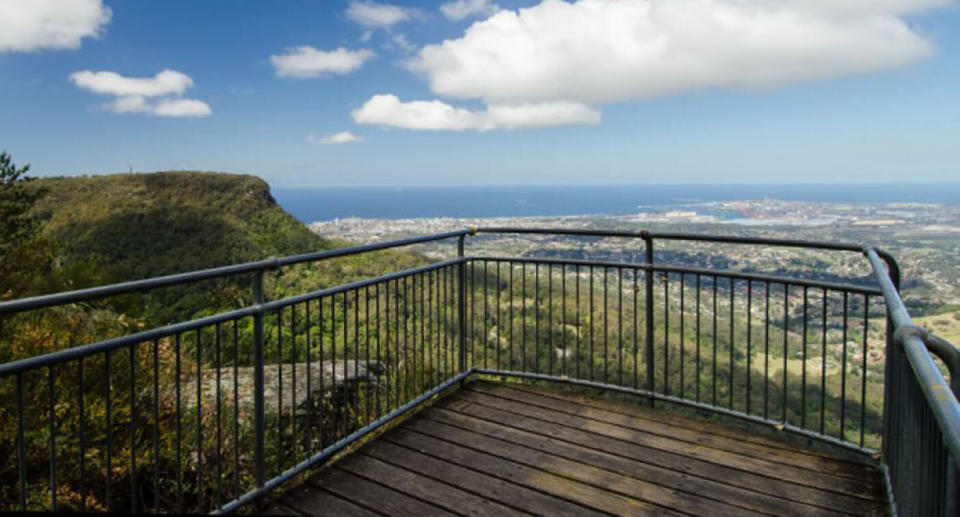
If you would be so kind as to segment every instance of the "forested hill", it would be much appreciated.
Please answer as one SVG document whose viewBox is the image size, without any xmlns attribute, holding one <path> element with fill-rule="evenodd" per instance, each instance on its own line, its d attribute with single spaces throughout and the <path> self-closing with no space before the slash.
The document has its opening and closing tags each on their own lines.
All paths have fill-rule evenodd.
<svg viewBox="0 0 960 517">
<path fill-rule="evenodd" d="M 268 184 L 256 176 L 206 172 L 170 171 L 153 173 L 74 177 L 45 178 L 30 182 L 29 186 L 47 191 L 34 208 L 44 232 L 56 242 L 61 259 L 66 263 L 82 263 L 94 267 L 115 282 L 317 250 L 331 247 L 332 243 L 315 235 L 304 225 L 282 209 L 271 196 Z"/>
</svg>

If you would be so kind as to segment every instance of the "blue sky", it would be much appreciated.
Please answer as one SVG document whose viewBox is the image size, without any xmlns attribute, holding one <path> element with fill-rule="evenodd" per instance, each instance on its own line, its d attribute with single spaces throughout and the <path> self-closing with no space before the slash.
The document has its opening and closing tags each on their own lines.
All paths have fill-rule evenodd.
<svg viewBox="0 0 960 517">
<path fill-rule="evenodd" d="M 192 169 L 259 174 L 275 186 L 781 182 L 960 181 L 960 11 L 945 0 L 777 0 L 704 0 L 460 1 L 458 13 L 443 2 L 211 1 L 0 0 L 0 109 L 4 115 L 0 146 L 41 175 Z M 51 20 L 43 10 L 48 2 L 61 12 Z"/>
</svg>

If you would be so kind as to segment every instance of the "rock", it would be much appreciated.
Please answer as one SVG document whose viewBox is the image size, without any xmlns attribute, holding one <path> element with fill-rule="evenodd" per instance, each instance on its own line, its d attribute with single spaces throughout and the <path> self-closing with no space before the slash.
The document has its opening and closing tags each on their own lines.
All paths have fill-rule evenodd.
<svg viewBox="0 0 960 517">
<path fill-rule="evenodd" d="M 375 361 L 338 360 L 325 362 L 270 364 L 264 365 L 264 400 L 266 413 L 288 415 L 295 405 L 297 415 L 306 415 L 308 410 L 308 365 L 310 397 L 314 405 L 337 390 L 352 389 L 361 383 L 375 383 L 384 372 L 383 364 Z M 254 407 L 254 367 L 239 367 L 236 373 L 239 408 L 241 413 L 252 412 Z M 204 368 L 200 376 L 200 397 L 203 408 L 214 408 L 217 400 L 217 372 L 215 368 Z M 223 366 L 220 371 L 220 398 L 223 410 L 232 410 L 234 402 L 234 371 L 232 366 Z M 181 410 L 185 412 L 197 406 L 197 379 L 195 374 L 187 374 L 182 377 L 180 386 Z M 175 404 L 175 386 L 168 386 L 166 390 L 167 400 Z"/>
</svg>

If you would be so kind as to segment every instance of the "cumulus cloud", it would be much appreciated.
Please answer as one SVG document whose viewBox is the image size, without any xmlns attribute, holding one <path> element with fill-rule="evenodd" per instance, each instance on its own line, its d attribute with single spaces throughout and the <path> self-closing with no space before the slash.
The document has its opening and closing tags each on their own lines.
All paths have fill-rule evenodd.
<svg viewBox="0 0 960 517">
<path fill-rule="evenodd" d="M 490 0 L 455 0 L 455 1 L 442 4 L 439 8 L 442 14 L 447 18 L 454 21 L 459 21 L 471 16 L 480 16 L 484 17 L 492 15 L 498 11 L 499 7 Z"/>
<path fill-rule="evenodd" d="M 310 46 L 301 46 L 291 49 L 285 54 L 271 56 L 270 60 L 278 76 L 292 78 L 313 78 L 331 74 L 347 74 L 359 69 L 363 63 L 374 56 L 374 52 L 366 49 L 350 50 L 342 47 L 329 51 L 320 50 Z"/>
<path fill-rule="evenodd" d="M 515 11 L 503 10 L 469 27 L 461 37 L 425 47 L 407 63 L 408 68 L 425 76 L 433 93 L 449 97 L 481 100 L 489 105 L 563 101 L 590 105 L 660 96 L 693 89 L 712 88 L 759 89 L 899 67 L 918 61 L 934 52 L 934 45 L 912 29 L 901 16 L 945 4 L 946 0 L 581 0 L 574 2 L 544 0 L 538 5 Z"/>
<path fill-rule="evenodd" d="M 472 110 L 455 107 L 439 100 L 402 102 L 395 94 L 375 95 L 350 114 L 356 123 L 371 124 L 417 130 L 474 130 L 485 131 L 497 129 L 517 129 L 576 124 L 595 124 L 600 122 L 600 113 L 584 104 L 563 101 L 519 104 L 502 104 L 489 106 L 484 110 Z"/>
<path fill-rule="evenodd" d="M 414 11 L 410 9 L 399 6 L 387 4 L 381 4 L 371 1 L 352 1 L 345 12 L 347 18 L 368 29 L 388 29 L 398 23 L 409 20 L 413 17 Z"/>
<path fill-rule="evenodd" d="M 193 86 L 193 81 L 189 76 L 177 71 L 166 69 L 150 77 L 126 77 L 111 71 L 93 71 L 85 70 L 76 72 L 70 75 L 70 80 L 77 86 L 95 93 L 114 96 L 113 100 L 104 104 L 104 109 L 118 114 L 135 113 L 142 113 L 165 117 L 205 117 L 213 113 L 208 105 L 200 100 L 179 98 L 187 89 Z"/>
<path fill-rule="evenodd" d="M 0 0 L 0 52 L 9 51 L 30 51 L 44 49 L 76 49 L 80 47 L 83 38 L 99 36 L 104 28 L 111 20 L 112 11 L 99 0 Z"/>
<path fill-rule="evenodd" d="M 308 142 L 314 144 L 341 144 L 363 142 L 362 138 L 348 131 L 339 132 L 331 134 L 321 137 L 310 135 L 306 138 Z"/>
</svg>

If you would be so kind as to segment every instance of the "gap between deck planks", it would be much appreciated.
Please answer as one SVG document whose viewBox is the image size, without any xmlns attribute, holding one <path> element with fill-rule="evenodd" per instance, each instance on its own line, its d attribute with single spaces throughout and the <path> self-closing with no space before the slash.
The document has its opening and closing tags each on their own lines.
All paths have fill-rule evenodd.
<svg viewBox="0 0 960 517">
<path fill-rule="evenodd" d="M 341 515 L 717 515 L 881 515 L 887 512 L 879 477 L 872 467 L 710 422 L 551 387 L 474 381 L 284 494 L 271 509 L 271 513 Z"/>
</svg>

